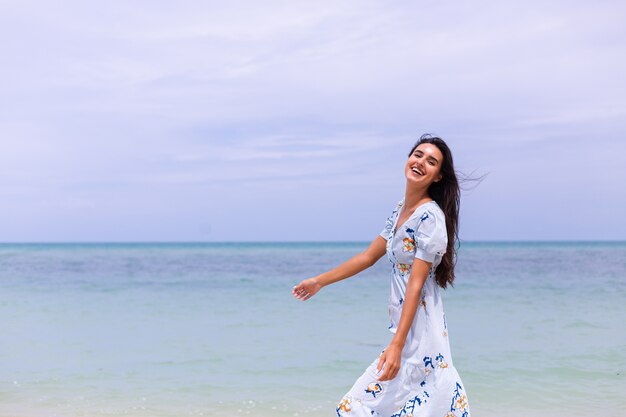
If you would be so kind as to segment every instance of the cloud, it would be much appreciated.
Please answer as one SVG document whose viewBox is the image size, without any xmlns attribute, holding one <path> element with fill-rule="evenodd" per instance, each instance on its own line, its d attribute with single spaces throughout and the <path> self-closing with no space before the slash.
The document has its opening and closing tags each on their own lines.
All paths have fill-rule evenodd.
<svg viewBox="0 0 626 417">
<path fill-rule="evenodd" d="M 444 2 L 351 1 L 335 2 L 187 2 L 178 5 L 160 2 L 110 2 L 100 5 L 71 1 L 49 4 L 33 2 L 3 3 L 0 30 L 5 58 L 0 70 L 4 101 L 0 115 L 0 185 L 6 194 L 22 196 L 19 204 L 37 206 L 37 201 L 94 201 L 93 212 L 107 199 L 116 203 L 107 209 L 125 211 L 123 195 L 142 195 L 146 202 L 159 200 L 157 193 L 173 196 L 193 207 L 202 191 L 228 197 L 234 188 L 265 182 L 263 195 L 253 196 L 258 205 L 272 206 L 276 188 L 307 184 L 307 190 L 333 190 L 331 197 L 344 195 L 332 185 L 356 188 L 368 183 L 391 199 L 383 187 L 403 181 L 399 169 L 408 147 L 424 131 L 439 133 L 453 144 L 461 168 L 492 170 L 493 189 L 506 198 L 508 184 L 515 183 L 520 154 L 534 159 L 536 146 L 551 150 L 554 160 L 536 157 L 537 171 L 552 175 L 570 195 L 575 189 L 570 180 L 583 178 L 568 173 L 575 157 L 559 149 L 600 135 L 610 153 L 592 150 L 589 159 L 614 167 L 623 151 L 626 86 L 625 28 L 626 6 L 618 2 Z M 530 187 L 539 195 L 554 193 L 535 177 Z M 172 187 L 189 187 L 189 194 L 180 194 Z M 14 223 L 27 221 L 16 209 Z M 560 167 L 562 172 L 546 172 L 544 166 Z M 617 204 L 617 196 L 601 195 Z M 219 184 L 232 185 L 224 192 Z M 35 210 L 30 216 L 46 216 Z"/>
</svg>

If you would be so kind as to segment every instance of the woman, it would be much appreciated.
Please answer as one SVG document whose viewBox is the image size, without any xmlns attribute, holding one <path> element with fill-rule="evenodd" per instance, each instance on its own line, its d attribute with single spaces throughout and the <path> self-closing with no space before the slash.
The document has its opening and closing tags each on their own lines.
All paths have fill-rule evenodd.
<svg viewBox="0 0 626 417">
<path fill-rule="evenodd" d="M 459 187 L 450 150 L 442 139 L 424 134 L 410 152 L 405 168 L 406 183 L 405 198 L 400 201 L 387 221 L 384 229 L 366 250 L 333 269 L 316 277 L 304 280 L 293 288 L 293 295 L 299 300 L 308 300 L 323 287 L 352 276 L 371 266 L 386 253 L 392 265 L 391 293 L 389 300 L 390 330 L 394 335 L 389 345 L 370 365 L 340 402 L 336 410 L 339 417 L 346 416 L 415 417 L 419 416 L 448 417 L 469 417 L 470 413 L 463 384 L 452 362 L 444 313 L 438 287 L 445 288 L 454 281 L 455 241 L 458 236 Z"/>
</svg>

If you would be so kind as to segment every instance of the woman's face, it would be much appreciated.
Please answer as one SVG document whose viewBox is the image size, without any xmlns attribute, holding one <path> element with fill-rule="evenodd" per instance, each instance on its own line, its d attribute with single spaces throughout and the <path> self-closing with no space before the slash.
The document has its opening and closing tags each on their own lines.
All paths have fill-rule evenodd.
<svg viewBox="0 0 626 417">
<path fill-rule="evenodd" d="M 408 182 L 419 184 L 423 184 L 427 187 L 434 182 L 439 181 L 442 177 L 440 172 L 443 161 L 443 155 L 436 145 L 428 143 L 423 143 L 418 146 L 408 158 L 405 169 L 405 174 Z"/>
</svg>

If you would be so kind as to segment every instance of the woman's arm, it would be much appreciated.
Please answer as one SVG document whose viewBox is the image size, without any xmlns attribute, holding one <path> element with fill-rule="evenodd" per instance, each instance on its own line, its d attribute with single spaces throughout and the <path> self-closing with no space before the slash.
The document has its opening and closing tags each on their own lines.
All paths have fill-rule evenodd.
<svg viewBox="0 0 626 417">
<path fill-rule="evenodd" d="M 382 236 L 377 236 L 371 243 L 368 248 L 335 268 L 312 278 L 304 280 L 293 288 L 292 293 L 298 299 L 307 300 L 317 293 L 322 288 L 331 284 L 350 277 L 372 266 L 385 254 L 386 248 L 386 241 Z"/>
<path fill-rule="evenodd" d="M 408 334 L 416 314 L 419 304 L 422 287 L 427 277 L 432 264 L 421 259 L 415 257 L 411 270 L 405 293 L 402 311 L 395 335 L 389 345 L 383 352 L 380 357 L 377 369 L 380 372 L 384 364 L 384 371 L 379 378 L 380 381 L 389 380 L 393 379 L 397 374 L 400 368 L 401 362 L 401 354 Z"/>
</svg>

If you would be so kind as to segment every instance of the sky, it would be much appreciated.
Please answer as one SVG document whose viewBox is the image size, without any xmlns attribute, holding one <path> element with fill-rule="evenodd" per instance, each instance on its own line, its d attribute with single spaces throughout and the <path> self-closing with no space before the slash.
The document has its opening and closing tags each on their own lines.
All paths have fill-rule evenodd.
<svg viewBox="0 0 626 417">
<path fill-rule="evenodd" d="M 461 199 L 460 239 L 465 240 L 626 240 L 626 76 L 626 3 L 619 1 L 368 1 L 187 1 L 31 2 L 0 2 L 0 242 L 164 241 L 368 241 L 376 237 L 405 189 L 404 164 L 409 150 L 422 133 L 436 133 L 450 144 L 458 171 L 484 180 L 467 183 Z"/>
</svg>

